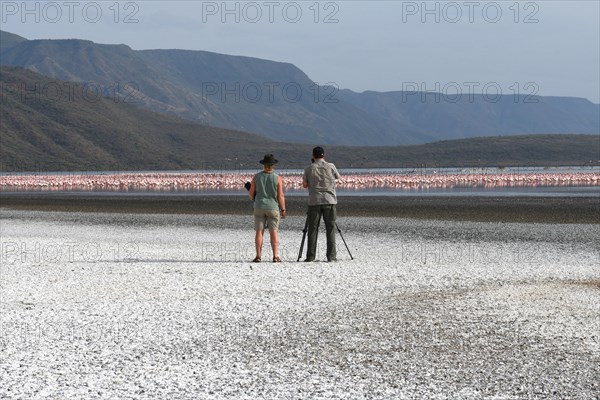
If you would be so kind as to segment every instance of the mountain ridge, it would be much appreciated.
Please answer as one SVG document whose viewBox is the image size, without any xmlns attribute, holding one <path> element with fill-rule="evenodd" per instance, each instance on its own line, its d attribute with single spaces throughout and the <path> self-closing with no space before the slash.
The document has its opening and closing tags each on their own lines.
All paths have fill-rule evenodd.
<svg viewBox="0 0 600 400">
<path fill-rule="evenodd" d="M 295 143 L 315 143 L 345 145 L 380 146 L 423 143 L 470 137 L 504 135 L 558 133 L 600 134 L 600 106 L 585 99 L 560 96 L 535 96 L 536 104 L 525 104 L 522 97 L 504 96 L 497 102 L 484 101 L 479 94 L 472 103 L 463 99 L 457 103 L 423 100 L 421 91 L 408 96 L 406 92 L 396 91 L 385 92 L 367 91 L 359 93 L 330 86 L 318 86 L 301 70 L 291 63 L 204 51 L 172 49 L 134 50 L 124 44 L 105 45 L 79 39 L 44 40 L 15 40 L 15 36 L 0 30 L 0 55 L 2 64 L 23 67 L 61 80 L 97 84 L 103 95 L 113 95 L 131 99 L 138 107 L 178 116 L 200 124 L 255 133 L 274 140 Z M 302 95 L 294 98 L 294 90 Z"/>
</svg>

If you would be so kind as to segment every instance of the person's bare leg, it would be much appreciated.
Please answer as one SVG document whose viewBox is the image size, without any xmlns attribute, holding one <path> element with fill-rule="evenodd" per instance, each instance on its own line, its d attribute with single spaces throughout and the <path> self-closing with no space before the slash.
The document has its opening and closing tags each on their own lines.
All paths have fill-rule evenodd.
<svg viewBox="0 0 600 400">
<path fill-rule="evenodd" d="M 263 231 L 261 228 L 260 230 L 256 230 L 255 241 L 256 252 L 256 256 L 257 258 L 261 258 L 262 247 L 263 243 Z"/>
<path fill-rule="evenodd" d="M 279 257 L 278 252 L 279 242 L 278 235 L 278 231 L 276 230 L 269 230 L 271 245 L 273 253 L 273 258 Z"/>
</svg>

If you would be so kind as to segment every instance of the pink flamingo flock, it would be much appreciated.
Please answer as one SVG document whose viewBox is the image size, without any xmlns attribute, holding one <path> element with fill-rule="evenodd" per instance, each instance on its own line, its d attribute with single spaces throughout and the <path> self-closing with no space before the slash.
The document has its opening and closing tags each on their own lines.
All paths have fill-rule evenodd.
<svg viewBox="0 0 600 400">
<path fill-rule="evenodd" d="M 236 173 L 126 173 L 104 174 L 24 174 L 0 175 L 0 191 L 174 191 L 196 191 L 243 190 L 243 183 L 252 179 L 252 174 Z M 486 188 L 505 187 L 575 186 L 600 186 L 600 172 L 579 172 L 577 173 L 479 173 L 469 174 L 465 173 L 449 174 L 374 174 L 368 173 L 344 175 L 338 182 L 338 187 L 351 190 L 362 190 L 378 188 L 401 190 L 464 187 L 482 187 Z M 300 189 L 302 185 L 302 174 L 282 173 L 285 189 Z"/>
</svg>

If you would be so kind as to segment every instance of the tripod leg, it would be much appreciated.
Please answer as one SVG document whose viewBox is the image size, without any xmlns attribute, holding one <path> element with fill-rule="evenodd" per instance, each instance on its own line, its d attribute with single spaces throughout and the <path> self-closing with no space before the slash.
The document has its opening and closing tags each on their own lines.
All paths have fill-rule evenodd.
<svg viewBox="0 0 600 400">
<path fill-rule="evenodd" d="M 352 261 L 353 259 L 353 257 L 345 240 L 339 227 L 336 222 L 336 227 L 340 235 L 351 258 Z"/>
<path fill-rule="evenodd" d="M 297 261 L 300 261 L 303 251 L 307 233 L 308 229 L 308 213 L 307 216 L 304 229 L 303 230 L 303 235 L 299 252 Z"/>
</svg>

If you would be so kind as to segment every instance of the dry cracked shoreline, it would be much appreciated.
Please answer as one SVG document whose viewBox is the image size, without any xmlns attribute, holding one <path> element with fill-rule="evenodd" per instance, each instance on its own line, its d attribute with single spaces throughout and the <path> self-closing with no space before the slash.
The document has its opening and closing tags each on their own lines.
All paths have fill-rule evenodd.
<svg viewBox="0 0 600 400">
<path fill-rule="evenodd" d="M 600 373 L 600 226 L 596 224 L 569 224 L 486 222 L 347 216 L 339 221 L 356 260 L 351 261 L 340 241 L 338 263 L 295 263 L 304 220 L 300 214 L 284 220 L 281 233 L 283 264 L 250 264 L 253 248 L 251 216 L 240 215 L 166 214 L 34 211 L 4 208 L 0 210 L 1 269 L 0 322 L 0 398 L 19 399 L 73 398 L 85 399 L 596 399 L 600 393 L 597 377 Z"/>
</svg>

